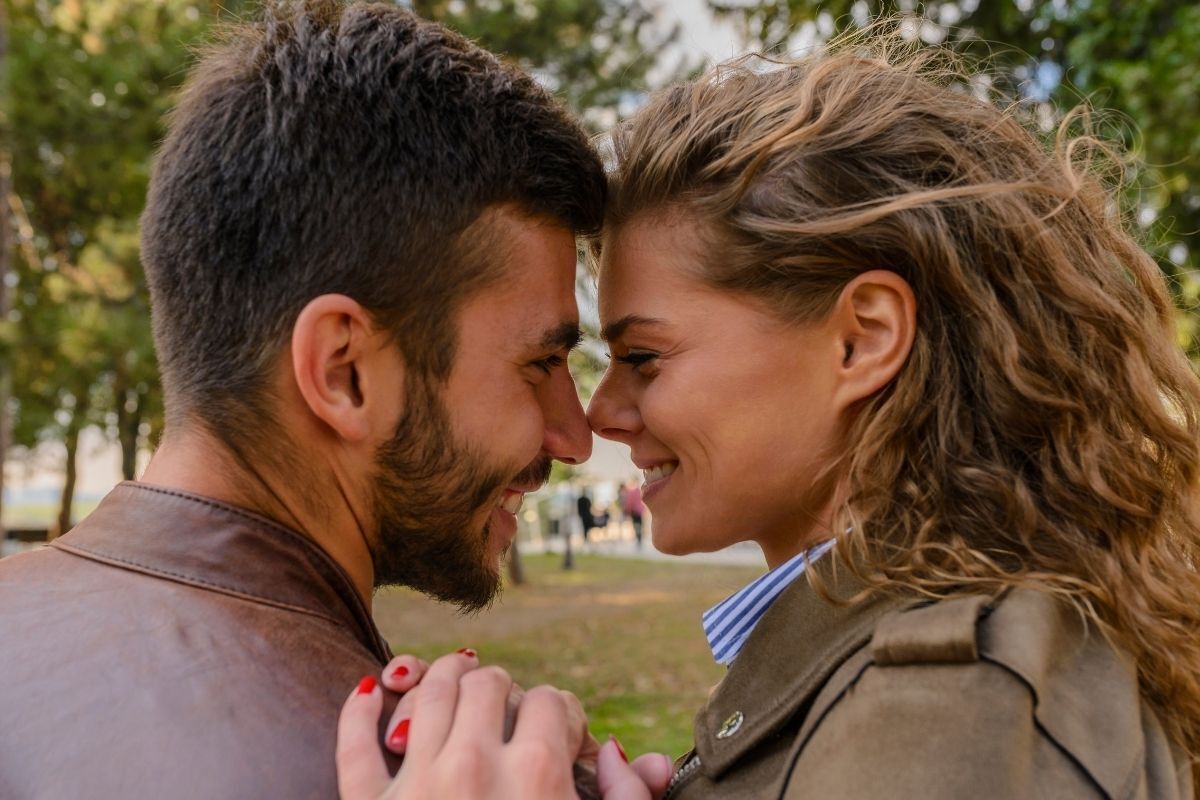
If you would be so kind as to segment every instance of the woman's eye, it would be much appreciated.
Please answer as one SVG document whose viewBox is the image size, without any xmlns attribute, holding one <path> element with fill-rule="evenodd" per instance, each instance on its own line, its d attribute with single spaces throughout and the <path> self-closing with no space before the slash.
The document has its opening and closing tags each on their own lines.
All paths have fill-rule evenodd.
<svg viewBox="0 0 1200 800">
<path fill-rule="evenodd" d="M 652 361 L 657 358 L 657 354 L 648 352 L 631 352 L 624 355 L 615 356 L 615 360 L 619 363 L 630 365 L 636 369 Z"/>
</svg>

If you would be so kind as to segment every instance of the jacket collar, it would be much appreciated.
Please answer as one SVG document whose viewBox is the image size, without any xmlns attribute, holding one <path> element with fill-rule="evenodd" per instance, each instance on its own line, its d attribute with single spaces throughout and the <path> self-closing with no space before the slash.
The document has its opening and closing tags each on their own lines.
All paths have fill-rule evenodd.
<svg viewBox="0 0 1200 800">
<path fill-rule="evenodd" d="M 891 610 L 912 603 L 914 599 L 877 594 L 853 605 L 829 603 L 816 592 L 805 574 L 781 594 L 755 627 L 738 657 L 695 719 L 695 746 L 706 774 L 714 781 L 735 762 L 781 728 L 796 715 L 847 657 L 868 642 L 878 620 Z M 820 573 L 834 598 L 848 599 L 865 587 L 838 558 L 836 549 L 810 566 L 808 571 Z"/>
<path fill-rule="evenodd" d="M 184 491 L 125 481 L 117 486 L 84 521 L 50 545 L 57 549 L 106 564 L 296 612 L 319 616 L 349 631 L 383 664 L 391 652 L 345 572 L 309 538 L 261 515 Z"/>
</svg>

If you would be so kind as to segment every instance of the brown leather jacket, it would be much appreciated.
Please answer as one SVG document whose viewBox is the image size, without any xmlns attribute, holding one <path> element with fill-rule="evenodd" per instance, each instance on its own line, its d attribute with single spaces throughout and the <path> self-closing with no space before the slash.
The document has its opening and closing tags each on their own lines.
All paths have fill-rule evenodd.
<svg viewBox="0 0 1200 800">
<path fill-rule="evenodd" d="M 362 675 L 377 675 L 391 653 L 344 572 L 306 537 L 264 518 L 205 498 L 127 482 L 116 488 L 84 522 L 46 549 L 0 560 L 0 798 L 8 800 L 289 798 L 336 798 L 335 727 L 341 705 Z"/>
<path fill-rule="evenodd" d="M 1167 739 L 1155 714 L 1140 698 L 1133 664 L 1067 606 L 1046 594 L 1026 589 L 1010 590 L 998 599 L 979 596 L 936 602 L 892 597 L 841 607 L 825 602 L 803 577 L 784 592 L 758 623 L 736 661 L 695 720 L 695 750 L 680 760 L 668 800 L 744 799 L 949 800 L 960 798 L 1080 798 L 1185 800 L 1194 797 L 1190 765 Z M 848 597 L 861 586 L 840 569 L 837 594 Z M 814 566 L 832 580 L 832 553 Z"/>
</svg>

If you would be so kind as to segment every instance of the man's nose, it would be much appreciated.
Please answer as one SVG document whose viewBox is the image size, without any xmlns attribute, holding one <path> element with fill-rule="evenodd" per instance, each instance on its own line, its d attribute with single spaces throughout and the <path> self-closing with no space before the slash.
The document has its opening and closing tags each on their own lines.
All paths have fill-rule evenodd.
<svg viewBox="0 0 1200 800">
<path fill-rule="evenodd" d="M 568 464 L 579 464 L 590 458 L 592 447 L 592 433 L 577 393 L 575 383 L 564 369 L 563 377 L 554 381 L 549 392 L 543 402 L 543 411 L 545 422 L 545 437 L 542 449 L 551 457 Z"/>
</svg>

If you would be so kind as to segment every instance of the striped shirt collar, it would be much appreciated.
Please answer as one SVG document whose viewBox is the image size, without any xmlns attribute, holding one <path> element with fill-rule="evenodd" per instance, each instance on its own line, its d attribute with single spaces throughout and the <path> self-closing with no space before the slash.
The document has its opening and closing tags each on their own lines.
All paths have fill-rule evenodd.
<svg viewBox="0 0 1200 800">
<path fill-rule="evenodd" d="M 756 625 L 778 596 L 802 575 L 807 565 L 817 560 L 833 546 L 836 540 L 830 539 L 803 552 L 760 577 L 742 589 L 703 613 L 703 626 L 714 657 L 718 663 L 728 666 L 734 661 Z"/>
</svg>

